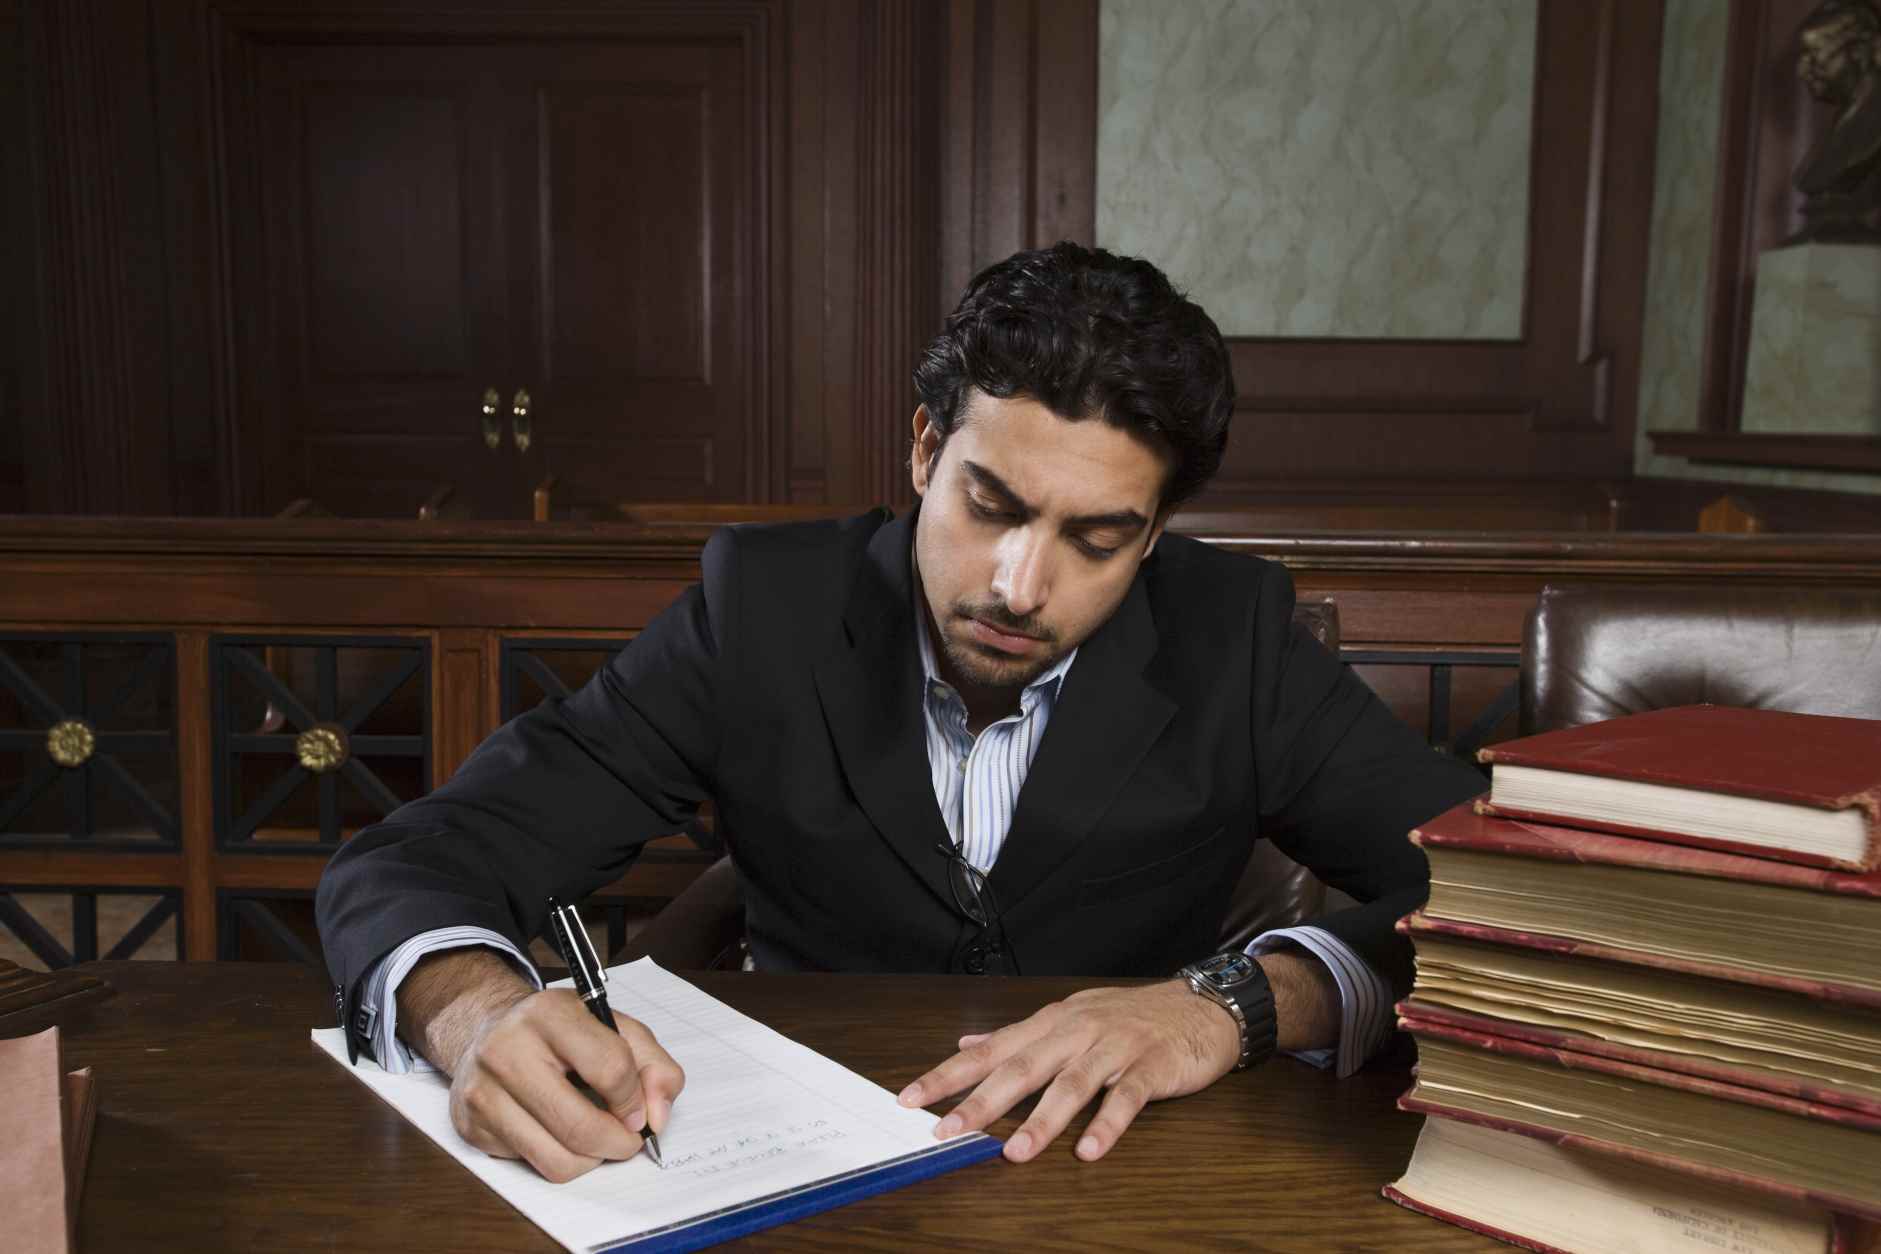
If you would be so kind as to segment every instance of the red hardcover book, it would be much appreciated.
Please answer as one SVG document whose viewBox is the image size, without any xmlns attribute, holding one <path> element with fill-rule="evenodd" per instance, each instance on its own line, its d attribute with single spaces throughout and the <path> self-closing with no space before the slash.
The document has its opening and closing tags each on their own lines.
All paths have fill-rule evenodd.
<svg viewBox="0 0 1881 1254">
<path fill-rule="evenodd" d="M 1400 1109 L 1521 1133 L 1560 1145 L 1598 1151 L 1836 1212 L 1881 1222 L 1881 1120 L 1854 1111 L 1567 1050 L 1556 1049 L 1413 1017 L 1399 1021 L 1419 1042 L 1416 1085 L 1399 1100 Z M 1473 1058 L 1489 1070 L 1458 1079 L 1456 1061 Z M 1821 1162 L 1808 1162 L 1792 1147 L 1807 1142 Z"/>
<path fill-rule="evenodd" d="M 1475 1036 L 1499 1036 L 1548 1049 L 1570 1051 L 1607 1058 L 1632 1065 L 1679 1073 L 1736 1087 L 1756 1089 L 1799 1101 L 1847 1108 L 1856 1114 L 1881 1123 L 1881 1099 L 1800 1076 L 1785 1076 L 1700 1055 L 1645 1048 L 1584 1033 L 1476 1014 L 1419 1000 L 1415 991 L 1396 1007 L 1401 1020 L 1448 1028 Z"/>
<path fill-rule="evenodd" d="M 1479 751 L 1479 760 L 1493 767 L 1487 811 L 1501 815 L 1597 829 L 1804 864 L 1867 872 L 1881 865 L 1881 721 L 1697 704 L 1652 711 L 1508 741 Z"/>
<path fill-rule="evenodd" d="M 1749 983 L 1857 1004 L 1881 1006 L 1881 873 L 1846 873 L 1618 835 L 1505 819 L 1478 813 L 1464 802 L 1414 829 L 1410 837 L 1430 858 L 1433 885 L 1426 907 L 1408 922 L 1412 934 L 1422 930 Z M 1538 874 L 1536 863 L 1559 867 Z"/>
<path fill-rule="evenodd" d="M 1404 1175 L 1380 1191 L 1387 1199 L 1407 1209 L 1539 1254 L 1602 1254 L 1619 1247 L 1645 1254 L 1713 1254 L 1717 1249 L 1800 1252 L 1811 1254 L 1872 1254 L 1881 1226 L 1851 1215 L 1829 1213 L 1622 1158 L 1467 1121 L 1428 1117 Z"/>
</svg>

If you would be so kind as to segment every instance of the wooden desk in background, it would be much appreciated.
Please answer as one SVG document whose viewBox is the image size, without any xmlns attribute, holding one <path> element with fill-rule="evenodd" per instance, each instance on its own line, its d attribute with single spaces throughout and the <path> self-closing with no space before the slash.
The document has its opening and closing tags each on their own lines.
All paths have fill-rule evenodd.
<svg viewBox="0 0 1881 1254">
<path fill-rule="evenodd" d="M 554 1243 L 311 1044 L 309 1028 L 332 1022 L 329 987 L 316 971 L 290 964 L 114 963 L 81 966 L 112 981 L 116 995 L 59 1014 L 69 1066 L 94 1066 L 101 1097 L 80 1221 L 80 1249 L 88 1251 L 551 1251 Z M 1268 1251 L 1490 1251 L 1498 1244 L 1394 1207 L 1377 1194 L 1404 1167 L 1420 1121 L 1392 1108 L 1408 1077 L 1401 1071 L 1368 1072 L 1343 1082 L 1284 1058 L 1183 1100 L 1152 1105 L 1101 1164 L 1076 1161 L 1068 1134 L 1030 1165 L 985 1164 L 768 1231 L 727 1248 L 798 1250 L 831 1248 L 1075 1250 L 1228 1247 Z M 946 1055 L 959 1034 L 998 1027 L 1088 982 L 1058 979 L 719 974 L 697 978 L 706 991 L 894 1090 Z M 1003 1137 L 1018 1126 L 1010 1117 L 993 1130 Z"/>
</svg>

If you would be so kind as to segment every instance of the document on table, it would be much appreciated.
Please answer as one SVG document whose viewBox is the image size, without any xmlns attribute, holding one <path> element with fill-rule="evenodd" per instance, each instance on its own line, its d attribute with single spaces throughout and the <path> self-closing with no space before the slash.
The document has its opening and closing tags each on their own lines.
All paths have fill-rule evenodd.
<svg viewBox="0 0 1881 1254">
<path fill-rule="evenodd" d="M 347 1069 L 565 1248 L 575 1252 L 693 1250 L 996 1156 L 1001 1143 L 978 1132 L 936 1142 L 934 1114 L 902 1108 L 890 1092 L 722 1003 L 645 958 L 609 971 L 608 996 L 614 1008 L 645 1023 L 686 1071 L 687 1082 L 659 1136 L 666 1166 L 657 1168 L 646 1155 L 601 1165 L 566 1185 L 548 1183 L 523 1161 L 493 1158 L 462 1140 L 449 1121 L 448 1078 L 437 1072 L 389 1075 L 365 1057 Z M 336 1028 L 313 1030 L 314 1043 L 343 1065 L 347 1064 L 344 1035 Z"/>
</svg>

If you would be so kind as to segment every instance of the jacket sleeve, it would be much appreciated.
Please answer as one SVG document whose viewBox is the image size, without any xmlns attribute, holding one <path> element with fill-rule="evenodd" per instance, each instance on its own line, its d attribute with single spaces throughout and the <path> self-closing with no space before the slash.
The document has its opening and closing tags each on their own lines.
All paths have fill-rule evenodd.
<svg viewBox="0 0 1881 1254">
<path fill-rule="evenodd" d="M 716 533 L 703 552 L 704 581 L 686 592 L 568 699 L 549 699 L 491 734 L 446 783 L 360 832 L 337 852 L 323 873 L 316 895 L 316 918 L 335 987 L 336 1006 L 352 1040 L 359 980 L 375 961 L 415 934 L 458 924 L 484 927 L 508 937 L 524 951 L 545 920 L 548 896 L 576 901 L 623 874 L 645 841 L 682 830 L 711 791 L 722 735 L 728 626 L 737 614 L 733 531 Z"/>
<path fill-rule="evenodd" d="M 1395 921 L 1422 905 L 1428 894 L 1429 873 L 1425 855 L 1408 840 L 1409 830 L 1438 813 L 1485 790 L 1487 781 L 1471 766 L 1434 750 L 1391 712 L 1361 680 L 1290 621 L 1295 596 L 1290 577 L 1278 565 L 1267 567 L 1256 608 L 1253 733 L 1262 832 L 1287 854 L 1360 904 L 1307 921 L 1339 938 L 1391 984 L 1395 999 L 1408 994 L 1412 977 L 1410 944 L 1394 930 Z"/>
</svg>

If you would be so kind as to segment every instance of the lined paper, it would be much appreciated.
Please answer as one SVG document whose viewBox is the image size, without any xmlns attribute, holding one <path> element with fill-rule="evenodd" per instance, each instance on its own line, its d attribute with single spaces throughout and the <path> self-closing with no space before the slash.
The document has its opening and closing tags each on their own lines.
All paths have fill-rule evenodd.
<svg viewBox="0 0 1881 1254">
<path fill-rule="evenodd" d="M 493 1158 L 460 1139 L 449 1119 L 449 1078 L 434 1072 L 390 1076 L 364 1056 L 349 1070 L 566 1249 L 587 1253 L 763 1202 L 781 1200 L 816 1185 L 988 1140 L 980 1133 L 938 1142 L 931 1135 L 938 1116 L 901 1107 L 889 1091 L 753 1020 L 644 958 L 608 971 L 609 1000 L 613 1008 L 646 1024 L 687 1073 L 687 1082 L 660 1134 L 664 1170 L 643 1154 L 624 1162 L 606 1162 L 568 1184 L 551 1184 L 522 1161 Z M 345 1035 L 335 1028 L 313 1030 L 313 1041 L 345 1066 Z"/>
</svg>

